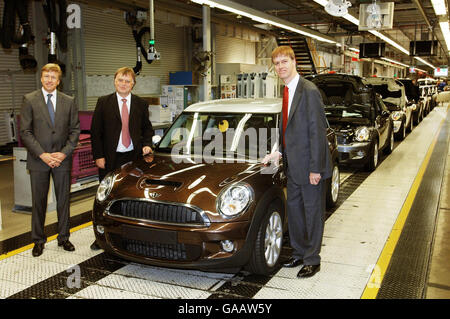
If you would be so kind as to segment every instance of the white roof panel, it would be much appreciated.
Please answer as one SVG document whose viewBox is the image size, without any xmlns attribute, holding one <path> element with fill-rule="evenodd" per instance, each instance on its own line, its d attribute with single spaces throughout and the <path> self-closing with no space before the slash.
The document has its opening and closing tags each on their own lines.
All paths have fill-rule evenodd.
<svg viewBox="0 0 450 319">
<path fill-rule="evenodd" d="M 196 103 L 191 105 L 184 110 L 184 112 L 204 112 L 231 113 L 277 113 L 281 112 L 282 104 L 282 99 L 278 98 L 269 98 L 247 99 L 226 99 L 214 100 L 203 102 Z"/>
</svg>

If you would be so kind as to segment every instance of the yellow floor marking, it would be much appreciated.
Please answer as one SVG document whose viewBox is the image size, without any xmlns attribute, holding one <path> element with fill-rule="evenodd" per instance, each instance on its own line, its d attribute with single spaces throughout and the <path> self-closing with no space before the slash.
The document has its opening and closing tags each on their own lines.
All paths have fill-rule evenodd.
<svg viewBox="0 0 450 319">
<path fill-rule="evenodd" d="M 379 290 L 393 253 L 413 203 L 427 167 L 432 153 L 436 144 L 441 130 L 445 121 L 445 117 L 441 123 L 437 133 L 435 136 L 433 141 L 429 148 L 417 175 L 409 192 L 405 202 L 394 225 L 387 241 L 373 270 L 370 278 L 360 299 L 376 299 Z M 449 105 L 446 112 L 450 109 Z"/>
<path fill-rule="evenodd" d="M 7 258 L 11 257 L 34 247 L 33 243 L 17 249 L 9 252 L 0 256 L 0 261 Z M 72 233 L 92 225 L 92 221 L 91 221 L 84 224 L 74 227 L 70 229 L 70 233 Z M 47 238 L 47 243 L 52 241 L 56 239 L 57 238 L 57 234 L 54 235 Z"/>
</svg>

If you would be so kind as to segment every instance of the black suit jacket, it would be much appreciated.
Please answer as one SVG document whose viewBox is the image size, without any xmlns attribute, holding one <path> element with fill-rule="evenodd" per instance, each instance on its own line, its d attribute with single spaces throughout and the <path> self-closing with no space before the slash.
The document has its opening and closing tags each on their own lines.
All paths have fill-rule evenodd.
<svg viewBox="0 0 450 319">
<path fill-rule="evenodd" d="M 122 126 L 121 118 L 116 93 L 115 93 L 98 98 L 91 125 L 91 137 L 93 156 L 94 160 L 104 157 L 106 161 L 105 168 L 107 172 L 111 171 L 116 168 L 113 167 Z M 142 153 L 143 146 L 152 146 L 152 137 L 154 133 L 149 117 L 148 102 L 132 93 L 131 98 L 129 121 L 129 127 L 130 135 L 133 145 L 134 151 L 137 155 Z"/>
<path fill-rule="evenodd" d="M 331 156 L 326 135 L 326 121 L 321 94 L 317 88 L 312 82 L 300 77 L 292 102 L 285 134 L 286 149 L 282 150 L 284 164 L 290 167 L 291 176 L 294 180 L 296 184 L 309 184 L 309 173 L 320 173 L 323 179 L 331 178 Z M 279 126 L 282 131 L 282 116 L 281 116 Z"/>
</svg>

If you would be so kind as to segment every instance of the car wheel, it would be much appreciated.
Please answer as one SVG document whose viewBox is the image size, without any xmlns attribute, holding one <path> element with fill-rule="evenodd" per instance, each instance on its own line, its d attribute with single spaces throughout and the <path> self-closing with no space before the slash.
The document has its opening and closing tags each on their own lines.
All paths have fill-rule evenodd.
<svg viewBox="0 0 450 319">
<path fill-rule="evenodd" d="M 329 209 L 335 207 L 337 203 L 339 195 L 340 185 L 340 173 L 339 168 L 337 163 L 335 162 L 333 166 L 332 175 L 330 179 L 329 180 L 327 193 L 326 202 L 326 208 Z"/>
<path fill-rule="evenodd" d="M 270 205 L 268 210 L 261 222 L 259 226 L 254 248 L 247 267 L 250 272 L 257 274 L 268 275 L 275 269 L 281 253 L 283 238 L 283 222 L 279 206 L 275 205 Z"/>
<path fill-rule="evenodd" d="M 374 141 L 372 148 L 372 149 L 366 168 L 369 171 L 374 171 L 376 168 L 378 164 L 379 153 L 378 146 L 378 141 Z"/>
<path fill-rule="evenodd" d="M 393 150 L 394 146 L 394 134 L 393 129 L 391 129 L 391 133 L 388 141 L 386 142 L 389 143 L 385 146 L 384 150 L 384 154 L 391 154 Z"/>
<path fill-rule="evenodd" d="M 395 135 L 395 138 L 398 140 L 403 140 L 406 136 L 406 123 L 404 122 L 402 122 L 402 124 L 399 130 Z"/>
<path fill-rule="evenodd" d="M 416 117 L 414 117 L 414 124 L 417 126 L 420 122 L 420 111 L 418 112 Z"/>
</svg>

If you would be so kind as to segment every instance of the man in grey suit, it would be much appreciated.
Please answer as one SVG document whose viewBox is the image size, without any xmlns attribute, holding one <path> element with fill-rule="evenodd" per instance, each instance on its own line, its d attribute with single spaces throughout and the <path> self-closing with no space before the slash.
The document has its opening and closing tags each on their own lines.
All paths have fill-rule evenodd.
<svg viewBox="0 0 450 319">
<path fill-rule="evenodd" d="M 57 90 L 62 72 L 58 64 L 47 64 L 41 70 L 41 78 L 42 88 L 25 95 L 21 109 L 20 131 L 22 140 L 28 152 L 27 157 L 27 168 L 30 174 L 32 193 L 32 239 L 35 244 L 31 254 L 36 257 L 42 254 L 47 239 L 44 232 L 44 228 L 47 206 L 47 199 L 51 175 L 53 179 L 57 204 L 58 228 L 58 245 L 69 251 L 74 251 L 75 247 L 69 240 L 69 204 L 72 158 L 72 153 L 78 142 L 80 132 L 78 110 L 73 98 Z"/>
<path fill-rule="evenodd" d="M 287 208 L 290 243 L 293 250 L 291 259 L 282 266 L 287 267 L 293 267 L 304 264 L 296 276 L 300 278 L 311 277 L 320 270 L 320 252 L 323 234 L 326 193 L 326 186 L 324 180 L 331 177 L 331 157 L 326 136 L 326 121 L 321 94 L 313 83 L 300 77 L 296 70 L 295 54 L 289 46 L 281 46 L 272 51 L 272 58 L 277 74 L 284 83 L 283 104 L 282 116 L 279 123 L 281 140 L 280 151 L 267 155 L 263 160 L 264 164 L 270 161 L 278 161 L 282 155 L 287 181 Z"/>
</svg>

